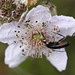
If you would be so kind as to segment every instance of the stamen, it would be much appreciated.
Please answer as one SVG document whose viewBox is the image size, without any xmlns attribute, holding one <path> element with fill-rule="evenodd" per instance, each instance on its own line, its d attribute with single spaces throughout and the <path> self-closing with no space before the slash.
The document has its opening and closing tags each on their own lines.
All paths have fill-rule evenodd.
<svg viewBox="0 0 75 75">
<path fill-rule="evenodd" d="M 16 32 L 15 30 L 14 32 Z"/>
<path fill-rule="evenodd" d="M 17 32 L 20 33 L 20 31 Z"/>
<path fill-rule="evenodd" d="M 20 28 L 20 26 L 17 27 Z"/>
<path fill-rule="evenodd" d="M 13 42 L 16 43 L 16 41 Z"/>
<path fill-rule="evenodd" d="M 24 49 L 21 51 L 24 52 Z"/>
<path fill-rule="evenodd" d="M 23 40 L 25 39 L 23 38 L 22 38 Z"/>
<path fill-rule="evenodd" d="M 16 34 L 17 38 L 20 38 L 20 40 L 19 40 L 21 44 L 20 47 L 21 49 L 23 45 L 26 45 L 27 49 L 24 50 L 23 48 L 22 51 L 22 55 L 26 55 L 26 54 L 25 50 L 26 50 L 30 53 L 32 54 L 27 55 L 30 56 L 31 55 L 32 58 L 38 58 L 36 57 L 41 58 L 42 58 L 42 54 L 44 54 L 48 56 L 50 55 L 51 51 L 51 50 L 42 51 L 44 50 L 41 50 L 46 48 L 46 44 L 49 44 L 49 42 L 55 42 L 55 36 L 57 35 L 52 32 L 56 32 L 56 34 L 59 30 L 58 27 L 57 27 L 53 25 L 52 26 L 50 25 L 51 26 L 49 29 L 47 21 L 46 24 L 44 21 L 40 27 L 40 22 L 36 27 L 29 24 L 30 22 L 31 24 L 30 20 L 29 20 L 25 22 L 29 23 L 27 24 L 27 28 L 26 26 L 24 27 L 25 31 L 25 32 L 20 35 L 18 34 L 22 31 L 13 31 L 18 33 Z M 36 23 L 39 21 L 35 21 Z M 20 26 L 17 27 L 20 28 Z M 15 41 L 14 41 L 15 43 L 17 42 Z M 24 41 L 27 40 L 26 42 Z"/>
<path fill-rule="evenodd" d="M 20 49 L 22 46 L 21 44 Z"/>
<path fill-rule="evenodd" d="M 36 23 L 38 22 L 37 20 Z"/>
<path fill-rule="evenodd" d="M 25 56 L 25 54 L 23 53 L 21 54 Z"/>
<path fill-rule="evenodd" d="M 16 34 L 17 38 L 19 38 L 18 34 Z"/>
</svg>

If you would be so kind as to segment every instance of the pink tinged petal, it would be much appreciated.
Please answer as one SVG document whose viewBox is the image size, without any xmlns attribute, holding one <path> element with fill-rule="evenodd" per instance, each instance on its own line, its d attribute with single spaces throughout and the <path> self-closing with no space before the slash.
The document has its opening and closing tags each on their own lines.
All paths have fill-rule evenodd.
<svg viewBox="0 0 75 75">
<path fill-rule="evenodd" d="M 66 52 L 57 52 L 55 51 L 51 53 L 49 57 L 46 58 L 51 62 L 51 63 L 53 66 L 57 68 L 57 70 L 61 71 L 60 72 L 66 69 L 67 61 L 68 57 L 67 59 L 67 55 Z M 61 49 L 59 50 L 61 51 L 65 51 L 65 49 L 63 48 Z"/>
<path fill-rule="evenodd" d="M 5 52 L 5 64 L 6 64 L 11 68 L 13 68 L 17 66 L 21 63 L 26 59 L 28 55 L 28 51 L 26 49 L 25 51 L 25 55 L 22 55 L 22 50 L 27 48 L 26 47 L 25 45 L 21 47 L 23 48 L 20 48 L 20 43 L 16 43 L 18 44 L 13 44 L 9 45 Z"/>
<path fill-rule="evenodd" d="M 38 21 L 40 23 L 48 21 L 51 21 L 51 16 L 50 12 L 48 8 L 41 5 L 38 5 L 38 6 L 30 10 L 26 17 L 26 20 L 32 20 L 30 21 L 34 22 Z"/>
<path fill-rule="evenodd" d="M 54 25 L 59 27 L 60 28 L 60 32 L 65 36 L 72 36 L 72 35 L 75 31 L 75 19 L 73 17 L 63 16 L 64 15 L 58 16 L 57 15 L 52 17 L 52 21 L 51 25 Z"/>
</svg>

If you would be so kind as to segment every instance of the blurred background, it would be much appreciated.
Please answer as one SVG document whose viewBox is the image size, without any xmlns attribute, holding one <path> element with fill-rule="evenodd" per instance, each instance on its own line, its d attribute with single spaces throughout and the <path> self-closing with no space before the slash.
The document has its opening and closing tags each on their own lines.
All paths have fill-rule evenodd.
<svg viewBox="0 0 75 75">
<path fill-rule="evenodd" d="M 68 61 L 66 70 L 62 72 L 57 71 L 55 67 L 54 67 L 49 63 L 50 62 L 46 60 L 46 59 L 44 55 L 42 59 L 36 59 L 32 60 L 28 58 L 27 60 L 26 60 L 21 64 L 17 67 L 12 69 L 8 68 L 8 66 L 4 64 L 4 53 L 7 46 L 7 44 L 0 43 L 0 75 L 75 75 L 75 37 L 73 37 L 71 41 L 71 45 L 68 47 L 66 49 L 68 57 Z M 62 15 L 73 16 L 75 19 L 75 0 L 49 0 L 56 5 L 57 9 L 57 13 L 58 15 Z M 69 37 L 67 37 L 65 41 L 68 40 Z M 40 2 L 42 0 L 38 1 Z"/>
</svg>

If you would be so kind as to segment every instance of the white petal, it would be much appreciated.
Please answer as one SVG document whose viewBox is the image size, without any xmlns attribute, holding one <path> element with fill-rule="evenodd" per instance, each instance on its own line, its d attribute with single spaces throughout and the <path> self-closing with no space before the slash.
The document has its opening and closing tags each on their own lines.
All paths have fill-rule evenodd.
<svg viewBox="0 0 75 75">
<path fill-rule="evenodd" d="M 66 69 L 67 61 L 68 57 L 67 59 L 67 55 L 66 52 L 57 52 L 55 51 L 51 53 L 49 57 L 47 57 L 47 58 L 51 63 L 53 66 L 57 68 L 57 70 L 62 71 Z M 59 50 L 61 51 L 65 51 L 65 49 L 63 48 L 61 49 Z"/>
<path fill-rule="evenodd" d="M 26 55 L 24 55 L 26 56 L 22 55 L 22 50 L 27 48 L 26 47 L 25 45 L 21 47 L 23 48 L 20 48 L 20 43 L 16 43 L 16 44 L 9 45 L 7 49 L 6 48 L 5 57 L 5 64 L 8 64 L 10 68 L 13 68 L 17 66 L 21 63 L 26 59 L 28 55 L 28 52 L 29 51 L 25 50 Z"/>
<path fill-rule="evenodd" d="M 14 39 L 16 39 L 15 34 L 14 34 L 14 30 L 17 28 L 15 26 L 16 26 L 16 22 L 11 22 L 11 23 L 5 23 L 0 27 L 0 41 L 4 43 L 10 43 L 15 40 Z M 13 39 L 13 40 L 12 39 Z"/>
<path fill-rule="evenodd" d="M 61 15 L 62 16 L 53 16 L 52 19 L 52 23 L 50 24 L 55 25 L 59 27 L 61 32 L 64 36 L 69 36 L 67 35 L 71 36 L 72 36 L 72 35 L 75 31 L 75 19 L 72 17 L 65 16 Z"/>
<path fill-rule="evenodd" d="M 12 43 L 15 41 L 17 42 L 20 38 L 17 38 L 16 34 L 20 35 L 19 36 L 26 31 L 24 30 L 26 29 L 21 29 L 23 26 L 23 25 L 20 26 L 21 28 L 17 27 L 19 26 L 18 23 L 14 21 L 9 23 L 5 23 L 1 26 L 0 27 L 0 42 L 11 44 Z M 18 31 L 20 31 L 20 34 L 18 34 Z M 16 32 L 15 33 L 15 31 L 16 31 Z"/>
<path fill-rule="evenodd" d="M 40 23 L 48 21 L 51 21 L 51 16 L 50 12 L 48 8 L 41 5 L 38 5 L 38 6 L 30 10 L 26 17 L 26 20 L 30 20 L 30 21 L 34 22 L 38 21 Z"/>
</svg>

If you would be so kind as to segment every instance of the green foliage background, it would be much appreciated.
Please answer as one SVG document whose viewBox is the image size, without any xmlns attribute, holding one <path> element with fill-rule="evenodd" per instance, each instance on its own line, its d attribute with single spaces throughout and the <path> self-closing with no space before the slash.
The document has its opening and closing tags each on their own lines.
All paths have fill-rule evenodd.
<svg viewBox="0 0 75 75">
<path fill-rule="evenodd" d="M 4 53 L 7 46 L 7 44 L 0 43 L 0 75 L 75 75 L 75 37 L 73 37 L 71 41 L 71 45 L 68 47 L 66 49 L 68 57 L 68 62 L 66 70 L 62 72 L 57 71 L 55 68 L 56 67 L 53 67 L 46 59 L 44 55 L 42 59 L 36 59 L 34 60 L 28 59 L 21 64 L 19 64 L 21 65 L 17 67 L 12 69 L 8 68 L 8 66 L 4 64 Z M 51 0 L 52 4 L 53 2 L 57 7 L 57 11 L 58 15 L 62 15 L 73 16 L 75 19 L 75 0 Z M 42 0 L 38 1 L 41 2 L 41 1 Z M 66 41 L 68 39 L 67 37 Z"/>
</svg>

